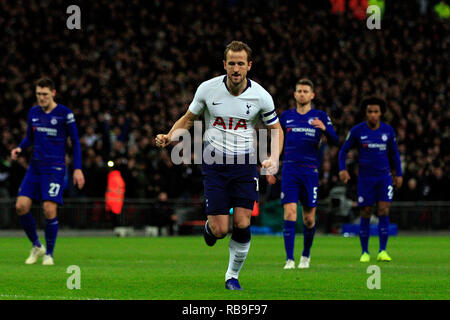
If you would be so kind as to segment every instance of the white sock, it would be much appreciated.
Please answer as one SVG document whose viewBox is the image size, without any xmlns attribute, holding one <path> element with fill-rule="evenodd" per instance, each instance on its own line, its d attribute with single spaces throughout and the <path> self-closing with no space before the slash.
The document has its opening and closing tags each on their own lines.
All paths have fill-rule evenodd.
<svg viewBox="0 0 450 320">
<path fill-rule="evenodd" d="M 230 255 L 228 269 L 225 276 L 225 281 L 231 278 L 238 279 L 238 276 L 247 256 L 250 246 L 250 241 L 246 243 L 240 243 L 230 238 L 229 249 Z"/>
</svg>

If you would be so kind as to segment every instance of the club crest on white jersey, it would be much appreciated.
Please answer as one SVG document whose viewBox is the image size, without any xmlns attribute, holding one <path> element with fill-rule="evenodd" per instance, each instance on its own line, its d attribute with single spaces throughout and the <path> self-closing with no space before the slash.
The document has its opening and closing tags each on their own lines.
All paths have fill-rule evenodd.
<svg viewBox="0 0 450 320">
<path fill-rule="evenodd" d="M 256 141 L 254 128 L 260 118 L 266 125 L 272 125 L 279 121 L 275 111 L 274 103 L 270 94 L 260 85 L 254 81 L 247 78 L 248 83 L 246 89 L 238 96 L 233 96 L 228 90 L 226 84 L 226 76 L 223 75 L 204 82 L 198 87 L 193 100 L 189 107 L 190 111 L 197 115 L 204 114 L 206 131 L 204 136 L 204 140 L 215 148 L 229 154 L 240 154 L 254 152 L 254 144 Z"/>
</svg>

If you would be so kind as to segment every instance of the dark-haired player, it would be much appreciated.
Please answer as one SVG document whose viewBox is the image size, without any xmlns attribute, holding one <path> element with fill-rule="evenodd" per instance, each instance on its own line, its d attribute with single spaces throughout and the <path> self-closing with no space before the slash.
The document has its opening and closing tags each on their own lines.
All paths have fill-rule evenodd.
<svg viewBox="0 0 450 320">
<path fill-rule="evenodd" d="M 388 238 L 389 224 L 389 209 L 393 198 L 394 190 L 393 184 L 400 189 L 402 182 L 402 169 L 394 131 L 392 127 L 380 120 L 386 108 L 384 100 L 376 97 L 369 97 L 362 100 L 361 107 L 368 120 L 353 127 L 350 131 L 344 144 L 339 153 L 339 177 L 342 182 L 347 183 L 350 177 L 346 169 L 346 155 L 353 146 L 359 150 L 359 170 L 357 188 L 357 202 L 360 209 L 360 240 L 362 248 L 361 262 L 370 262 L 368 247 L 370 232 L 370 219 L 373 205 L 376 204 L 379 221 L 378 229 L 380 249 L 377 257 L 377 261 L 392 261 L 386 250 Z M 394 164 L 394 180 L 391 176 L 390 158 Z"/>
<path fill-rule="evenodd" d="M 25 176 L 20 187 L 16 204 L 16 209 L 20 222 L 32 245 L 30 256 L 26 259 L 25 264 L 35 264 L 39 257 L 43 256 L 43 265 L 54 265 L 53 252 L 58 231 L 57 208 L 58 204 L 62 204 L 63 184 L 66 167 L 65 162 L 65 156 L 67 137 L 70 136 L 73 149 L 74 168 L 73 179 L 74 183 L 81 189 L 85 182 L 81 167 L 81 150 L 74 115 L 69 108 L 54 101 L 55 91 L 54 83 L 49 78 L 41 78 L 35 83 L 36 95 L 38 105 L 31 108 L 28 115 L 26 135 L 18 147 L 11 151 L 11 158 L 15 161 L 21 151 L 33 145 L 32 158 Z M 46 249 L 40 242 L 37 234 L 35 221 L 30 211 L 33 200 L 43 201 L 43 208 L 46 220 L 45 229 Z"/>
</svg>

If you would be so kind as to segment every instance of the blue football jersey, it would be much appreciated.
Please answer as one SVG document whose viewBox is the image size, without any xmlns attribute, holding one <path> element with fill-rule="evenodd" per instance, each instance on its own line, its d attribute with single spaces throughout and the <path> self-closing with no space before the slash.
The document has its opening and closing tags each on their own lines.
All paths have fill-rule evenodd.
<svg viewBox="0 0 450 320">
<path fill-rule="evenodd" d="M 326 136 L 329 143 L 337 145 L 339 143 L 339 139 L 333 127 L 331 120 L 327 114 L 321 110 L 313 109 L 303 115 L 299 114 L 295 108 L 282 112 L 280 119 L 280 123 L 285 133 L 285 138 L 283 160 L 283 164 L 294 164 L 298 167 L 302 168 L 302 173 L 307 174 L 317 173 L 320 166 L 319 159 L 319 148 L 322 135 Z M 322 121 L 326 127 L 325 131 L 314 127 L 311 123 L 316 118 Z"/>
<path fill-rule="evenodd" d="M 351 129 L 344 144 L 339 153 L 339 170 L 344 170 L 346 167 L 346 157 L 348 152 L 352 147 L 356 147 L 359 152 L 359 175 L 365 177 L 378 177 L 390 175 L 390 158 L 393 162 L 397 177 L 402 175 L 401 163 L 396 141 L 395 132 L 392 127 L 381 121 L 379 128 L 375 130 L 370 129 L 366 122 L 362 122 Z"/>
<path fill-rule="evenodd" d="M 81 169 L 81 149 L 76 125 L 74 115 L 70 109 L 63 105 L 59 104 L 49 113 L 45 113 L 40 105 L 35 106 L 30 109 L 28 116 L 26 136 L 18 146 L 23 150 L 32 145 L 33 145 L 32 161 L 40 165 L 60 168 L 65 166 L 65 160 L 67 137 L 70 136 L 73 148 L 74 169 Z"/>
</svg>

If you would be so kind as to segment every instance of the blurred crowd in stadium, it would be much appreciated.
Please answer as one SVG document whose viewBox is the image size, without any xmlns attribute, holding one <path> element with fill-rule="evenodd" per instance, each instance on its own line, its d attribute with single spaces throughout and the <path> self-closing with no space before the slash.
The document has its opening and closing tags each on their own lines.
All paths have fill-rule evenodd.
<svg viewBox="0 0 450 320">
<path fill-rule="evenodd" d="M 386 6 L 380 30 L 368 30 L 365 20 L 359 20 L 349 12 L 333 13 L 328 1 L 270 1 L 254 5 L 255 1 L 194 1 L 180 5 L 173 0 L 147 2 L 110 0 L 94 1 L 81 5 L 82 30 L 67 30 L 66 25 L 67 14 L 63 1 L 45 1 L 16 2 L 0 0 L 0 43 L 0 197 L 15 197 L 31 151 L 25 152 L 18 162 L 12 162 L 8 154 L 21 140 L 25 133 L 28 109 L 35 103 L 33 81 L 44 75 L 54 79 L 57 89 L 56 101 L 70 107 L 75 113 L 81 142 L 86 186 L 81 192 L 74 190 L 68 174 L 66 196 L 104 197 L 108 160 L 115 160 L 126 181 L 126 198 L 156 198 L 161 191 L 166 191 L 170 198 L 201 198 L 203 188 L 200 165 L 174 165 L 170 159 L 170 150 L 162 151 L 155 146 L 154 138 L 157 133 L 167 132 L 178 117 L 185 112 L 198 85 L 203 81 L 224 73 L 222 61 L 225 45 L 234 39 L 245 41 L 254 51 L 254 62 L 249 77 L 264 86 L 273 96 L 278 114 L 295 106 L 292 94 L 298 78 L 310 78 L 315 84 L 315 107 L 326 111 L 331 117 L 342 144 L 349 129 L 363 118 L 357 106 L 364 95 L 374 92 L 388 101 L 388 111 L 383 119 L 395 128 L 404 171 L 404 184 L 393 200 L 445 200 L 449 184 L 450 111 L 449 103 L 449 20 L 441 20 L 430 7 L 421 8 L 418 1 L 394 1 Z M 332 187 L 338 183 L 337 147 L 324 147 L 319 196 L 324 199 Z M 356 169 L 351 169 L 352 178 L 348 193 L 353 198 L 356 193 Z M 356 157 L 353 152 L 349 157 L 350 164 Z"/>
</svg>

